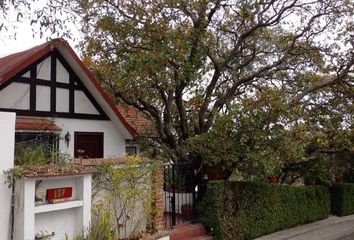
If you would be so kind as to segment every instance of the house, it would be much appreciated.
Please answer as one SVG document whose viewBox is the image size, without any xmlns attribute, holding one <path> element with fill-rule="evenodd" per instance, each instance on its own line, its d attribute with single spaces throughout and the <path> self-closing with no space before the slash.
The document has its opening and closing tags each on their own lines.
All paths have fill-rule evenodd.
<svg viewBox="0 0 354 240">
<path fill-rule="evenodd" d="M 133 140 L 137 131 L 129 124 L 118 109 L 103 90 L 95 78 L 80 60 L 68 43 L 61 39 L 56 39 L 28 50 L 0 58 L 0 111 L 11 112 L 16 112 L 16 143 L 37 144 L 46 144 L 73 157 L 99 158 L 121 156 L 125 153 L 126 141 Z"/>
<path fill-rule="evenodd" d="M 141 149 L 141 140 L 148 138 L 151 139 L 156 139 L 158 136 L 151 121 L 135 108 L 134 107 L 121 104 L 116 106 L 119 112 L 123 115 L 124 119 L 133 127 L 136 132 L 136 135 L 134 139 L 128 139 L 126 142 L 126 153 L 129 155 L 136 155 L 140 153 Z"/>
</svg>

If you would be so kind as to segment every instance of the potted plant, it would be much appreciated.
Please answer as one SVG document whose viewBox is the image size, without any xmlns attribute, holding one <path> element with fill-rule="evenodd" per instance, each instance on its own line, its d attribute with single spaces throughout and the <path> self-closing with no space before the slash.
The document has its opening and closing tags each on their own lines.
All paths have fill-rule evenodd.
<svg viewBox="0 0 354 240">
<path fill-rule="evenodd" d="M 344 175 L 339 175 L 341 176 L 336 176 L 335 179 L 335 183 L 343 183 L 344 180 L 342 179 L 344 179 L 343 176 Z"/>
<path fill-rule="evenodd" d="M 189 204 L 184 204 L 181 206 L 181 210 L 182 216 L 184 220 L 189 220 L 193 219 L 194 215 L 194 210 L 192 205 L 188 203 Z"/>
<path fill-rule="evenodd" d="M 315 185 L 315 179 L 306 177 L 305 179 L 304 177 L 304 184 L 310 186 L 311 185 Z"/>
<path fill-rule="evenodd" d="M 213 167 L 207 167 L 206 172 L 208 179 L 209 180 L 222 180 L 224 179 L 222 170 L 221 168 Z"/>
<path fill-rule="evenodd" d="M 270 162 L 271 163 L 266 164 L 265 169 L 265 176 L 269 176 L 267 178 L 267 182 L 270 184 L 277 184 L 278 182 L 278 177 L 277 177 L 281 172 L 281 166 L 282 168 L 281 161 L 276 159 Z"/>
<path fill-rule="evenodd" d="M 269 184 L 277 184 L 278 182 L 278 180 L 276 176 L 269 176 L 267 179 Z"/>
</svg>

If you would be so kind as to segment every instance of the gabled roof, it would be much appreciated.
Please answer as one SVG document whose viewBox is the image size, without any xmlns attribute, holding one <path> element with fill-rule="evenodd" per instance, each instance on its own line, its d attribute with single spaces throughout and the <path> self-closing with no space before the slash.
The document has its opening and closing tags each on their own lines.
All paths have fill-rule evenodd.
<svg viewBox="0 0 354 240">
<path fill-rule="evenodd" d="M 51 43 L 57 40 L 53 40 L 53 41 L 43 44 L 21 52 L 16 53 L 0 58 L 0 86 L 9 80 L 13 77 L 19 72 L 23 69 L 31 64 L 47 53 L 51 50 Z"/>
<path fill-rule="evenodd" d="M 120 126 L 122 125 L 126 130 L 124 130 L 123 135 L 127 138 L 133 138 L 136 134 L 136 132 L 132 126 L 128 123 L 105 92 L 92 74 L 82 62 L 66 41 L 62 39 L 56 39 L 30 49 L 0 58 L 0 86 L 4 84 L 17 74 L 45 55 L 56 49 L 60 52 L 89 90 L 96 93 L 101 99 L 97 99 L 99 104 L 104 104 L 108 106 L 103 110 L 109 111 L 108 116 L 115 118 L 111 120 L 114 121 Z M 119 120 L 119 124 L 116 120 Z"/>
<path fill-rule="evenodd" d="M 116 106 L 119 111 L 124 117 L 127 121 L 135 130 L 138 136 L 145 137 L 157 137 L 157 134 L 151 122 L 145 117 L 137 109 L 132 106 L 120 105 Z"/>
</svg>

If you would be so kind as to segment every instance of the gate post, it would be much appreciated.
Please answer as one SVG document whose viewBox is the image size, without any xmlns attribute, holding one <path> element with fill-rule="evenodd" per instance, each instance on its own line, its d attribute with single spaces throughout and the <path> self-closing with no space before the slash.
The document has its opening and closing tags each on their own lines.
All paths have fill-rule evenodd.
<svg viewBox="0 0 354 240">
<path fill-rule="evenodd" d="M 0 204 L 1 202 L 0 214 L 2 221 L 0 225 L 0 229 L 1 235 L 4 239 L 9 240 L 11 236 L 11 218 L 12 190 L 4 183 L 6 178 L 6 177 L 3 171 L 8 170 L 14 166 L 14 156 L 15 138 L 14 140 L 15 132 L 15 122 L 16 114 L 14 113 L 0 112 L 0 131 L 1 135 L 0 142 Z"/>
<path fill-rule="evenodd" d="M 176 200 L 175 202 L 176 196 L 176 191 L 175 174 L 175 166 L 173 163 L 172 168 L 172 184 L 173 194 L 171 199 L 172 211 L 172 226 L 174 227 L 176 224 Z"/>
</svg>

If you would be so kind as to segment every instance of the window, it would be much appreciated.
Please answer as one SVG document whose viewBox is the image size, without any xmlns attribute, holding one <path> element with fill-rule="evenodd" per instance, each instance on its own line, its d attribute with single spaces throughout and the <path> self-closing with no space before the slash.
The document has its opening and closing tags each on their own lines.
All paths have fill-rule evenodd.
<svg viewBox="0 0 354 240">
<path fill-rule="evenodd" d="M 138 154 L 137 147 L 138 146 L 127 145 L 126 147 L 126 151 L 125 149 L 127 155 L 130 156 L 136 156 Z"/>
<path fill-rule="evenodd" d="M 58 149 L 59 135 L 55 133 L 45 132 L 15 132 L 15 165 L 32 164 L 41 164 L 53 162 L 56 160 Z"/>
<path fill-rule="evenodd" d="M 101 132 L 75 132 L 74 135 L 74 154 L 75 158 L 103 158 L 103 148 L 104 134 Z"/>
</svg>

